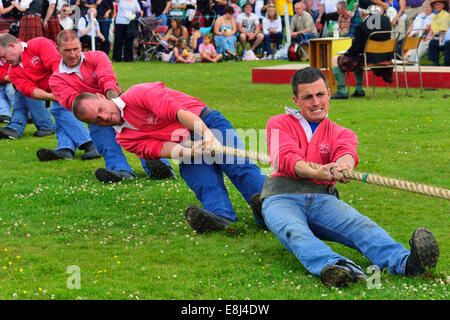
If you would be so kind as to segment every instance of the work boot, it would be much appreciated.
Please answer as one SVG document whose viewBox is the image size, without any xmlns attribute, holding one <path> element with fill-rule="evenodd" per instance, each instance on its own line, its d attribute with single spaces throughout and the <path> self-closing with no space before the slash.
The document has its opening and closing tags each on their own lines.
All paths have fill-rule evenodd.
<svg viewBox="0 0 450 320">
<path fill-rule="evenodd" d="M 8 115 L 0 115 L 0 123 L 10 123 L 11 119 L 12 118 Z"/>
<path fill-rule="evenodd" d="M 85 150 L 85 152 L 82 157 L 82 160 L 89 160 L 99 158 L 102 156 L 97 150 L 92 142 L 93 141 L 90 141 L 85 143 L 78 148 L 81 150 Z"/>
<path fill-rule="evenodd" d="M 427 228 L 421 227 L 414 231 L 411 238 L 409 242 L 411 249 L 410 254 L 406 262 L 405 271 L 405 275 L 411 277 L 418 276 L 424 272 L 426 267 L 432 268 L 436 267 L 437 262 L 439 257 L 439 247 L 436 239 L 431 232 Z"/>
<path fill-rule="evenodd" d="M 365 97 L 365 91 L 363 90 L 355 90 L 355 92 L 350 96 L 353 97 Z"/>
<path fill-rule="evenodd" d="M 100 168 L 96 170 L 95 174 L 98 180 L 104 183 L 116 183 L 121 181 L 125 179 L 135 179 L 135 175 L 125 170 L 121 170 L 115 171 L 104 168 Z"/>
<path fill-rule="evenodd" d="M 56 150 L 42 148 L 38 150 L 36 154 L 39 160 L 42 161 L 48 161 L 64 159 L 65 160 L 73 160 L 74 158 L 74 153 L 69 149 L 65 149 L 67 148 Z"/>
<path fill-rule="evenodd" d="M 213 213 L 207 210 L 197 206 L 189 206 L 185 212 L 185 216 L 188 223 L 197 233 L 206 233 L 214 231 L 218 231 L 222 230 L 234 221 Z"/>
<path fill-rule="evenodd" d="M 19 138 L 19 134 L 16 130 L 6 127 L 1 127 L 0 130 L 0 139 L 5 138 L 14 140 L 15 139 Z"/>
<path fill-rule="evenodd" d="M 149 169 L 150 173 L 150 178 L 154 180 L 168 179 L 172 178 L 176 178 L 176 174 L 172 168 L 168 165 L 162 161 L 158 159 L 154 159 L 150 160 L 146 160 L 145 163 L 146 167 Z"/>
<path fill-rule="evenodd" d="M 40 137 L 44 137 L 48 136 L 53 135 L 57 132 L 56 131 L 52 129 L 51 130 L 43 129 L 39 129 L 33 133 L 33 136 Z"/>
<path fill-rule="evenodd" d="M 262 214 L 262 208 L 261 193 L 256 193 L 251 197 L 250 202 L 250 206 L 257 222 L 262 226 L 266 228 L 267 228 L 266 224 L 265 224 L 263 215 Z"/>
<path fill-rule="evenodd" d="M 355 283 L 362 279 L 366 279 L 367 277 L 361 268 L 355 264 L 349 261 L 344 260 L 340 260 L 332 265 L 328 265 L 324 267 L 321 271 L 320 277 L 323 284 L 328 287 L 347 287 L 351 283 Z"/>
<path fill-rule="evenodd" d="M 337 92 L 333 95 L 329 98 L 332 99 L 348 99 L 348 93 L 342 93 L 338 91 L 339 92 Z"/>
</svg>

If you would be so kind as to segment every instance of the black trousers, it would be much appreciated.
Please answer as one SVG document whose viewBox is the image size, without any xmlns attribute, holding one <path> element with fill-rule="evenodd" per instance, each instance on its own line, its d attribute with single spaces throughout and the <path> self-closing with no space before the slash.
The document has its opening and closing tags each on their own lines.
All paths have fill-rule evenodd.
<svg viewBox="0 0 450 320">
<path fill-rule="evenodd" d="M 128 25 L 124 24 L 115 24 L 114 40 L 113 55 L 113 60 L 117 62 L 124 61 L 129 62 L 133 61 L 133 45 L 134 37 L 127 37 L 127 31 Z"/>
<path fill-rule="evenodd" d="M 445 51 L 444 52 L 444 65 L 446 66 L 450 66 L 450 41 L 446 41 L 443 46 L 439 46 L 439 40 L 435 39 L 431 39 L 430 42 L 428 52 L 428 59 L 433 62 L 434 65 L 439 65 L 439 55 L 441 50 Z"/>
</svg>

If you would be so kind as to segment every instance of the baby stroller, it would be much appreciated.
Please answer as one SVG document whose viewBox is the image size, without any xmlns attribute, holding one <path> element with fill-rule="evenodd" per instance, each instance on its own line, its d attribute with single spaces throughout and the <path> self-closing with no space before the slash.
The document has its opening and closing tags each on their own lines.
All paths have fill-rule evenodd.
<svg viewBox="0 0 450 320">
<path fill-rule="evenodd" d="M 138 27 L 137 44 L 137 55 L 139 61 L 149 61 L 154 58 L 161 60 L 160 59 L 163 52 L 167 53 L 170 51 L 161 41 L 160 37 L 158 37 L 158 29 L 160 29 L 158 21 L 153 18 L 147 17 L 139 19 Z"/>
</svg>

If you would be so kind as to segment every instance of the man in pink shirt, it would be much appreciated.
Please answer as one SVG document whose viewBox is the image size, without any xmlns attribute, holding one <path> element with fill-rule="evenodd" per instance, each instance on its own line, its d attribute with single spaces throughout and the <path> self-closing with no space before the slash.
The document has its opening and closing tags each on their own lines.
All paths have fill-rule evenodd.
<svg viewBox="0 0 450 320">
<path fill-rule="evenodd" d="M 237 219 L 225 186 L 223 174 L 226 174 L 254 210 L 253 197 L 259 194 L 266 177 L 256 165 L 247 160 L 223 155 L 207 156 L 213 148 L 219 144 L 241 149 L 245 147 L 232 125 L 220 112 L 210 109 L 201 101 L 184 93 L 167 88 L 160 82 L 134 85 L 118 98 L 110 100 L 99 94 L 81 93 L 73 102 L 73 114 L 80 120 L 102 126 L 113 126 L 117 134 L 116 140 L 122 147 L 144 159 L 175 158 L 180 160 L 180 175 L 195 193 L 203 208 L 196 206 L 189 206 L 185 213 L 187 221 L 194 230 L 199 233 L 221 230 Z M 203 137 L 204 149 L 197 143 L 192 146 L 185 146 L 179 143 L 188 139 L 200 142 Z M 256 218 L 259 223 L 264 223 Z"/>
<path fill-rule="evenodd" d="M 439 256 L 438 242 L 427 228 L 419 228 L 415 230 L 410 241 L 411 251 L 407 250 L 402 244 L 396 242 L 380 227 L 346 203 L 338 199 L 338 194 L 335 187 L 336 181 L 343 183 L 350 182 L 342 174 L 342 170 L 352 170 L 358 164 L 357 145 L 357 138 L 354 132 L 338 125 L 327 118 L 329 108 L 330 92 L 323 74 L 317 69 L 310 67 L 297 71 L 291 79 L 294 102 L 300 110 L 286 107 L 286 114 L 274 116 L 267 121 L 267 139 L 271 161 L 275 170 L 271 177 L 267 179 L 261 192 L 262 212 L 266 225 L 277 237 L 286 249 L 294 254 L 309 272 L 320 276 L 322 281 L 326 286 L 343 287 L 366 277 L 362 269 L 350 260 L 334 252 L 322 240 L 336 241 L 359 251 L 380 269 L 388 268 L 390 273 L 409 276 L 417 276 L 424 272 L 426 267 L 435 267 Z M 306 162 L 313 162 L 323 165 L 318 169 L 312 169 Z"/>
<path fill-rule="evenodd" d="M 63 108 L 55 99 L 50 89 L 48 81 L 50 76 L 59 64 L 60 56 L 57 51 L 55 43 L 47 38 L 41 37 L 34 38 L 25 43 L 20 41 L 10 34 L 2 34 L 0 37 L 0 58 L 10 65 L 8 73 L 11 82 L 16 88 L 20 92 L 25 96 L 33 99 L 51 102 L 50 109 L 49 109 L 55 120 L 55 126 L 58 145 L 56 149 L 46 149 L 42 148 L 37 151 L 37 157 L 42 161 L 47 161 L 61 159 L 74 159 L 76 148 L 86 151 L 81 159 L 85 160 L 97 158 L 101 156 L 94 147 L 88 131 L 84 124 L 75 118 L 71 112 Z M 20 124 L 20 129 L 22 133 L 24 125 Z"/>
<path fill-rule="evenodd" d="M 111 63 L 107 55 L 101 51 L 90 51 L 82 53 L 80 41 L 77 34 L 74 30 L 62 30 L 57 37 L 58 48 L 62 58 L 58 63 L 58 67 L 50 78 L 49 84 L 55 97 L 63 107 L 70 111 L 72 110 L 72 103 L 76 96 L 82 92 L 99 93 L 104 95 L 109 99 L 118 97 L 122 90 L 118 86 L 117 79 Z M 98 151 L 102 154 L 105 161 L 105 168 L 98 168 L 95 173 L 96 177 L 102 182 L 118 182 L 124 179 L 132 179 L 136 177 L 120 146 L 115 140 L 115 129 L 89 124 L 90 135 Z M 152 179 L 163 179 L 176 177 L 167 159 L 145 161 L 140 159 L 144 169 Z"/>
</svg>

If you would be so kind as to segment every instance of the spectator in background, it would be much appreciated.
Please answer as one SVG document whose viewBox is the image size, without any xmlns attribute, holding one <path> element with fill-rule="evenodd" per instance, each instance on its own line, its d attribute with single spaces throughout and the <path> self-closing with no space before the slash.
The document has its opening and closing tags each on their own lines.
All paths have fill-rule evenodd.
<svg viewBox="0 0 450 320">
<path fill-rule="evenodd" d="M 347 4 L 345 0 L 337 2 L 338 23 L 339 29 L 339 35 L 343 37 L 349 36 L 350 32 L 351 24 L 351 20 L 354 16 L 354 12 L 347 9 Z"/>
<path fill-rule="evenodd" d="M 417 50 L 415 49 L 409 50 L 405 57 L 405 58 L 411 62 L 416 62 L 420 61 L 423 56 L 427 54 L 430 42 L 431 39 L 426 40 L 427 35 L 430 31 L 432 19 L 435 15 L 432 11 L 431 5 L 429 0 L 424 2 L 422 6 L 423 12 L 418 14 L 414 20 L 413 24 L 411 24 L 406 33 L 408 36 L 412 36 L 423 37 L 424 39 L 420 42 Z"/>
<path fill-rule="evenodd" d="M 190 38 L 189 47 L 193 50 L 194 54 L 197 54 L 199 51 L 199 46 L 202 42 L 203 41 L 202 36 L 202 34 L 200 30 L 200 22 L 201 21 L 197 20 L 192 23 L 192 30 L 193 30 Z"/>
<path fill-rule="evenodd" d="M 278 15 L 280 16 L 282 21 L 283 27 L 285 27 L 285 10 L 284 6 L 287 5 L 288 10 L 289 24 L 291 23 L 292 18 L 294 14 L 293 9 L 293 3 L 292 5 L 293 0 L 276 0 L 275 3 Z"/>
<path fill-rule="evenodd" d="M 353 12 L 353 16 L 351 20 L 350 30 L 348 36 L 353 38 L 356 26 L 363 22 L 362 21 L 359 10 L 359 1 L 357 0 L 346 0 L 347 6 L 347 10 L 351 11 Z M 364 8 L 362 9 L 367 9 L 368 6 Z"/>
<path fill-rule="evenodd" d="M 186 6 L 187 8 L 186 0 L 171 0 L 170 3 L 169 18 L 170 22 L 173 19 L 179 19 L 182 23 L 182 25 L 185 18 Z"/>
<path fill-rule="evenodd" d="M 165 26 L 167 26 L 167 14 L 170 8 L 171 2 L 170 0 L 169 1 L 165 0 L 149 0 L 147 1 L 151 1 L 151 8 L 152 12 L 155 16 L 155 19 L 160 20 L 160 25 Z"/>
<path fill-rule="evenodd" d="M 91 45 L 92 37 L 92 33 L 96 34 L 95 35 L 95 43 L 101 43 L 101 47 L 102 51 L 105 51 L 105 39 L 103 35 L 100 30 L 99 24 L 96 18 L 97 14 L 97 10 L 94 8 L 89 8 L 88 13 L 84 16 L 79 19 L 78 24 L 78 35 L 82 44 L 86 44 L 89 46 Z M 91 15 L 94 18 L 91 21 Z"/>
<path fill-rule="evenodd" d="M 436 11 L 436 15 L 432 19 L 431 26 L 431 30 L 425 40 L 430 40 L 428 55 L 428 59 L 433 62 L 434 66 L 440 66 L 439 57 L 439 52 L 441 45 L 445 51 L 444 52 L 444 64 L 448 67 L 450 60 L 450 54 L 449 50 L 450 42 L 450 34 L 449 30 L 450 24 L 450 15 L 447 10 L 448 10 L 448 3 L 444 0 L 431 0 L 431 4 L 434 10 Z"/>
<path fill-rule="evenodd" d="M 329 21 L 337 21 L 338 19 L 337 6 L 337 2 L 340 0 L 321 0 L 321 3 L 319 11 L 319 15 L 316 22 L 320 25 L 322 30 L 321 35 L 324 38 L 327 34 L 329 25 Z"/>
<path fill-rule="evenodd" d="M 60 11 L 59 20 L 60 25 L 63 30 L 70 30 L 74 29 L 74 20 L 70 17 L 71 11 L 70 12 L 70 7 L 68 4 L 64 4 L 66 5 L 63 5 Z"/>
<path fill-rule="evenodd" d="M 1 13 L 0 22 L 0 30 L 9 30 L 11 23 L 16 22 L 19 20 L 19 12 L 14 4 L 14 2 L 18 2 L 15 0 L 3 0 L 1 1 L 0 2 L 0 15 Z"/>
<path fill-rule="evenodd" d="M 239 33 L 239 40 L 242 46 L 244 51 L 244 56 L 247 49 L 247 43 L 248 41 L 251 45 L 250 51 L 251 50 L 254 52 L 257 47 L 262 43 L 264 39 L 264 35 L 260 31 L 261 27 L 258 16 L 252 12 L 254 6 L 248 2 L 243 6 L 244 13 L 240 14 L 236 22 Z"/>
<path fill-rule="evenodd" d="M 217 14 L 219 16 L 223 16 L 224 14 L 224 10 L 225 8 L 228 4 L 228 0 L 212 0 L 213 4 L 213 9 Z"/>
<path fill-rule="evenodd" d="M 239 14 L 240 15 L 242 13 L 242 9 L 241 8 L 238 4 L 239 0 L 231 0 L 230 3 L 231 1 L 230 5 L 234 10 L 233 18 L 234 18 L 236 22 L 236 20 Z"/>
<path fill-rule="evenodd" d="M 188 29 L 189 33 L 191 33 L 192 29 L 192 24 L 194 17 L 196 9 L 195 10 L 196 4 L 196 0 L 185 0 L 186 2 L 186 26 Z"/>
<path fill-rule="evenodd" d="M 52 40 L 56 43 L 58 34 L 61 30 L 61 28 L 57 14 L 56 4 L 57 0 L 43 0 L 42 12 L 43 24 L 43 33 L 45 37 Z"/>
<path fill-rule="evenodd" d="M 18 2 L 13 2 L 13 3 L 19 12 L 23 13 L 22 17 L 19 22 L 20 26 L 18 38 L 25 42 L 34 38 L 38 37 L 43 36 L 43 31 L 41 19 L 42 7 L 42 1 L 38 0 L 21 0 Z"/>
<path fill-rule="evenodd" d="M 221 54 L 228 57 L 237 58 L 237 52 L 236 54 L 235 44 L 237 39 L 236 35 L 237 29 L 236 23 L 233 17 L 234 11 L 233 7 L 228 6 L 224 10 L 225 14 L 217 19 L 214 25 L 215 42 L 218 54 Z"/>
<path fill-rule="evenodd" d="M 118 5 L 117 14 L 115 22 L 114 44 L 113 51 L 113 60 L 117 62 L 121 62 L 122 60 L 126 62 L 133 62 L 133 44 L 136 34 L 132 32 L 130 22 L 136 18 L 134 17 L 141 17 L 142 13 L 141 8 L 137 0 L 118 0 Z"/>
<path fill-rule="evenodd" d="M 306 1 L 305 5 L 306 4 L 307 11 L 312 17 L 315 23 L 317 19 L 318 18 L 321 4 L 321 0 L 304 0 Z"/>
<path fill-rule="evenodd" d="M 291 37 L 294 42 L 302 43 L 311 38 L 317 38 L 317 30 L 312 17 L 310 13 L 305 10 L 306 8 L 305 3 L 302 1 L 295 3 L 294 8 L 295 14 L 291 22 Z"/>
<path fill-rule="evenodd" d="M 263 20 L 262 24 L 264 37 L 264 48 L 268 55 L 267 59 L 272 59 L 272 41 L 275 41 L 277 50 L 282 46 L 283 35 L 281 18 L 277 12 L 276 7 L 272 6 L 268 6 L 266 11 L 266 15 Z"/>
<path fill-rule="evenodd" d="M 425 1 L 426 0 L 406 0 L 406 8 L 404 12 L 406 16 L 406 28 L 408 29 L 413 23 L 417 15 L 423 13 L 423 5 Z"/>
<path fill-rule="evenodd" d="M 215 17 L 215 13 L 211 10 L 211 4 L 210 0 L 197 0 L 196 10 L 195 15 L 193 21 L 199 20 L 200 22 L 200 26 L 203 27 L 210 27 L 213 22 Z"/>
<path fill-rule="evenodd" d="M 173 48 L 180 39 L 184 39 L 187 43 L 188 39 L 188 32 L 187 28 L 182 25 L 182 21 L 180 17 L 175 19 L 171 19 L 170 21 L 171 27 L 167 32 L 162 38 L 163 41 L 166 41 L 169 48 Z"/>
<path fill-rule="evenodd" d="M 219 61 L 223 58 L 223 54 L 217 54 L 216 50 L 212 42 L 211 36 L 208 32 L 207 34 L 203 34 L 202 38 L 203 38 L 202 42 L 199 47 L 199 51 L 201 58 L 201 62 L 210 62 L 215 63 Z"/>
<path fill-rule="evenodd" d="M 386 16 L 388 16 L 391 22 L 392 27 L 392 31 L 396 32 L 400 32 L 399 40 L 404 38 L 406 33 L 406 15 L 403 13 L 406 8 L 406 0 L 371 0 L 374 4 L 380 6 L 385 10 Z"/>
<path fill-rule="evenodd" d="M 105 40 L 103 45 L 102 50 L 108 55 L 110 51 L 111 45 L 109 37 L 109 34 L 112 21 L 116 14 L 116 10 L 112 0 L 97 0 L 96 5 L 97 3 L 97 18 L 99 25 L 100 31 L 103 36 Z M 150 0 L 147 1 L 150 2 Z"/>
<path fill-rule="evenodd" d="M 187 42 L 184 38 L 180 38 L 173 49 L 173 53 L 172 58 L 170 62 L 175 63 L 194 63 L 195 61 L 193 52 L 189 51 L 187 47 Z"/>
</svg>

